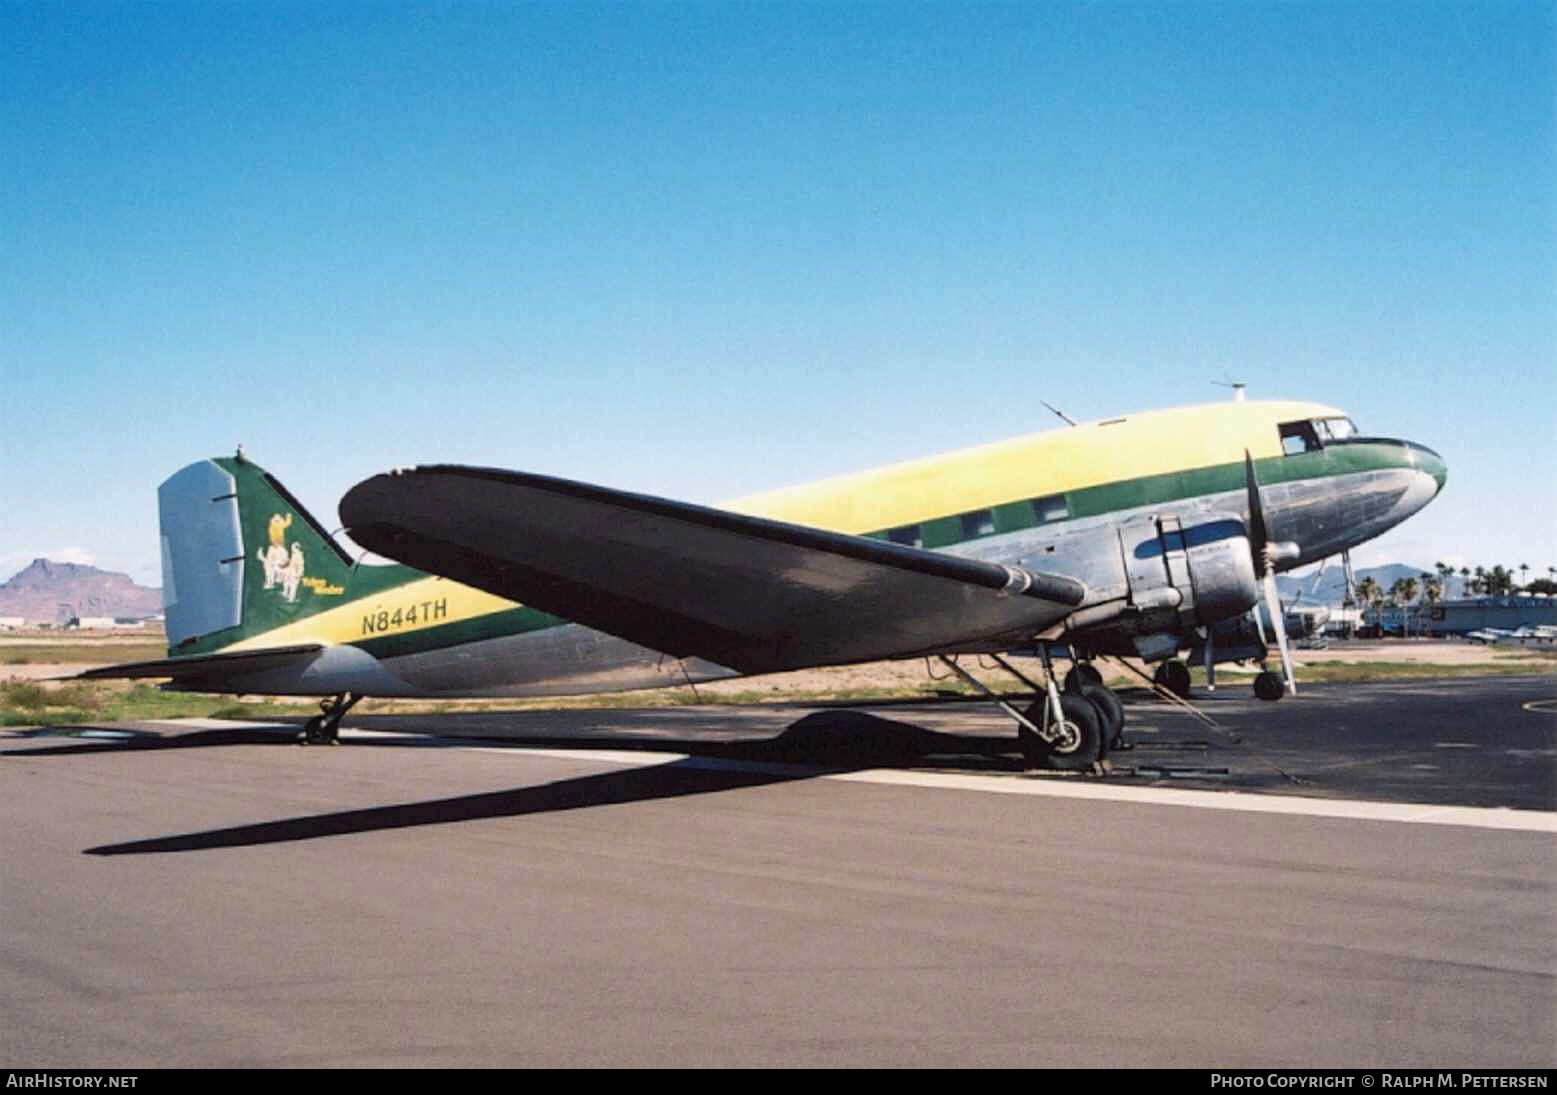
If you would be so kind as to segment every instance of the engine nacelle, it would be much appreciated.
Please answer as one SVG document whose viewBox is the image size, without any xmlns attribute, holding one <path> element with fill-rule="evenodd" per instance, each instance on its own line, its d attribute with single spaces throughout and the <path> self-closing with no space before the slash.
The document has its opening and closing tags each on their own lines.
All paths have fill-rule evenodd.
<svg viewBox="0 0 1557 1095">
<path fill-rule="evenodd" d="M 1224 515 L 1210 515 L 1186 528 L 1176 516 L 1142 518 L 1113 527 L 1106 534 L 1112 541 L 1109 564 L 1104 564 L 1103 543 L 1093 545 L 1087 587 L 1103 595 L 1102 602 L 1076 612 L 1066 628 L 1100 647 L 1139 653 L 1151 660 L 1172 654 L 1178 637 L 1246 612 L 1260 598 L 1250 542 L 1242 519 Z M 1161 638 L 1148 651 L 1142 648 L 1142 639 Z M 1123 648 L 1111 639 L 1126 641 Z"/>
<path fill-rule="evenodd" d="M 1135 540 L 1134 544 L 1126 543 L 1125 567 L 1132 602 L 1147 604 L 1154 598 L 1171 600 L 1164 591 L 1175 590 L 1179 595 L 1171 630 L 1187 631 L 1242 614 L 1258 602 L 1260 591 L 1254 568 L 1252 550 L 1243 522 L 1233 517 L 1216 517 L 1185 528 L 1176 517 L 1161 517 L 1150 522 L 1151 531 Z"/>
</svg>

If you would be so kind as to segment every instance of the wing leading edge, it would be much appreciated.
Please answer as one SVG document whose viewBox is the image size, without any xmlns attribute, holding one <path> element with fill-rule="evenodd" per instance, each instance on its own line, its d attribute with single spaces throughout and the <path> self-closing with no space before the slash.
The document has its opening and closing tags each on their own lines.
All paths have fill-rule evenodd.
<svg viewBox="0 0 1557 1095">
<path fill-rule="evenodd" d="M 827 531 L 533 474 L 457 466 L 429 466 L 369 478 L 351 489 L 340 503 L 341 519 L 355 541 L 379 554 L 675 656 L 695 656 L 750 674 L 946 650 L 1001 638 L 1019 642 L 1062 618 L 1086 598 L 1086 587 L 1079 581 Z"/>
</svg>

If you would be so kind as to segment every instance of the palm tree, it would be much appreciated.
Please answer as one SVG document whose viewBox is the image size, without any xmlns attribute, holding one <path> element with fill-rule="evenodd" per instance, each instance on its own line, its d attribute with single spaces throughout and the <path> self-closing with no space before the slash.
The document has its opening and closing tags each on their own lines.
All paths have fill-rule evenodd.
<svg viewBox="0 0 1557 1095">
<path fill-rule="evenodd" d="M 1444 592 L 1444 586 L 1443 579 L 1438 576 L 1424 575 L 1424 587 L 1423 596 L 1430 606 L 1436 606 L 1443 596 Z M 1437 619 L 1436 614 L 1432 618 Z"/>
<path fill-rule="evenodd" d="M 1382 592 L 1376 580 L 1371 576 L 1366 576 L 1356 584 L 1355 593 L 1364 613 L 1374 610 L 1377 603 L 1381 598 Z"/>
<path fill-rule="evenodd" d="M 1410 605 L 1418 596 L 1419 583 L 1415 577 L 1401 579 L 1399 583 L 1403 611 L 1402 620 L 1402 627 L 1403 637 L 1409 637 Z"/>
</svg>

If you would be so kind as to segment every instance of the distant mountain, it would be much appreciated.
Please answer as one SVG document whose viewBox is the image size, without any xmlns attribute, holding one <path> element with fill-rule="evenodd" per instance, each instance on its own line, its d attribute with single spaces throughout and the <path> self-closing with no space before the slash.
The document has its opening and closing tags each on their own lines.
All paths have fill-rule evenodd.
<svg viewBox="0 0 1557 1095">
<path fill-rule="evenodd" d="M 1341 604 L 1345 597 L 1344 569 L 1337 563 L 1328 564 L 1316 582 L 1314 573 L 1299 577 L 1277 575 L 1277 586 L 1284 601 L 1299 595 L 1306 601 L 1335 605 Z M 1385 594 L 1399 579 L 1416 578 L 1420 590 L 1422 575 L 1433 571 L 1399 564 L 1390 564 L 1381 566 L 1357 569 L 1353 574 L 1358 583 L 1371 576 Z M 1464 582 L 1458 575 L 1450 577 L 1444 599 L 1462 597 Z"/>
<path fill-rule="evenodd" d="M 127 574 L 106 571 L 90 566 L 36 559 L 31 564 L 0 586 L 0 617 L 21 617 L 31 624 L 64 622 L 68 615 L 63 606 L 68 605 L 77 617 L 110 616 L 142 617 L 162 613 L 161 589 L 138 586 Z"/>
</svg>

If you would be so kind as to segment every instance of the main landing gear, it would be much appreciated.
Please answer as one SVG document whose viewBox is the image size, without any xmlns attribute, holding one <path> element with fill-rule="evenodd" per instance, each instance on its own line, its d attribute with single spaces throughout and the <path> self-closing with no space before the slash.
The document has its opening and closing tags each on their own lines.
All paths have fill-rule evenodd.
<svg viewBox="0 0 1557 1095">
<path fill-rule="evenodd" d="M 347 712 L 363 698 L 359 693 L 343 693 L 320 702 L 321 715 L 310 718 L 297 739 L 300 745 L 339 745 L 338 735 L 339 724 Z"/>
<path fill-rule="evenodd" d="M 941 655 L 941 661 L 967 683 L 994 701 L 1018 723 L 1018 740 L 1028 767 L 1099 774 L 1106 769 L 1106 757 L 1112 750 L 1128 748 L 1123 741 L 1124 708 L 1114 693 L 1102 684 L 1100 674 L 1090 665 L 1078 664 L 1067 674 L 1063 692 L 1057 684 L 1047 644 L 1041 644 L 1039 650 L 1045 671 L 1045 682 L 1041 685 L 1029 679 L 998 654 L 990 656 L 1002 668 L 1032 689 L 1038 698 L 1020 713 L 949 658 Z"/>
</svg>

